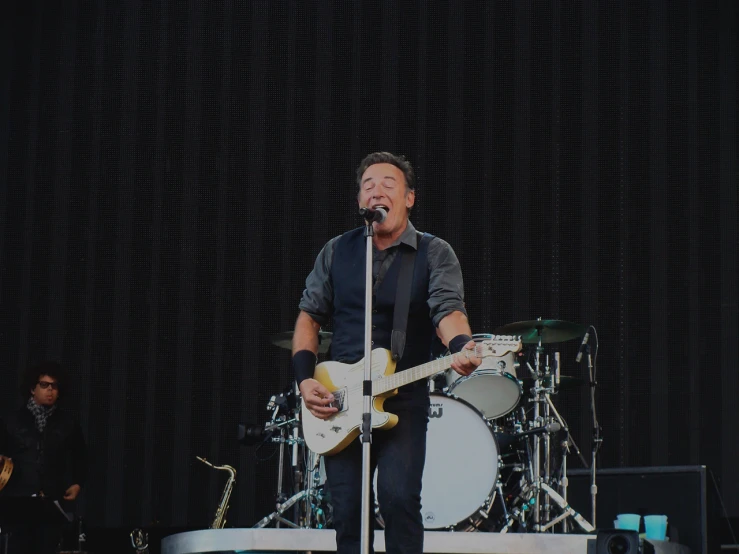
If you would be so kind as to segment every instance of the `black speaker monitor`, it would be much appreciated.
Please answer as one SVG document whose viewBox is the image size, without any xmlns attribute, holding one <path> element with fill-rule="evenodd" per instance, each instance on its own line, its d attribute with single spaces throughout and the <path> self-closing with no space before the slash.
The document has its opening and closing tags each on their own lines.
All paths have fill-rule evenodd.
<svg viewBox="0 0 739 554">
<path fill-rule="evenodd" d="M 690 548 L 693 554 L 707 554 L 715 552 L 713 543 L 717 538 L 715 533 L 709 533 L 709 524 L 718 518 L 712 516 L 716 502 L 712 493 L 714 489 L 707 486 L 707 471 L 705 466 L 662 466 L 632 468 L 598 469 L 596 476 L 597 493 L 596 527 L 600 529 L 613 529 L 616 516 L 623 513 L 633 513 L 643 515 L 666 515 L 668 519 L 668 535 L 679 543 Z M 587 519 L 591 520 L 590 470 L 569 470 L 568 502 Z"/>
</svg>

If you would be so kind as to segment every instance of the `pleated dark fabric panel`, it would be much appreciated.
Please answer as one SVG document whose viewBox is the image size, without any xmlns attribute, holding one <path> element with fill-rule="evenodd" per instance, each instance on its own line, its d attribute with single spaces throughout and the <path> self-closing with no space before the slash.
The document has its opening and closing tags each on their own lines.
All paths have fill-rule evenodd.
<svg viewBox="0 0 739 554">
<path fill-rule="evenodd" d="M 294 1 L 113 3 L 100 0 L 51 6 L 37 0 L 21 7 L 3 24 L 0 91 L 0 356 L 4 369 L 0 405 L 13 406 L 22 370 L 38 359 L 58 358 L 70 369 L 74 385 L 66 400 L 78 412 L 90 446 L 92 469 L 81 507 L 90 524 L 106 526 L 207 526 L 227 477 L 195 461 L 196 454 L 239 472 L 228 519 L 232 526 L 250 526 L 275 508 L 277 447 L 243 448 L 234 442 L 238 421 L 266 422 L 268 399 L 291 385 L 289 353 L 268 344 L 267 335 L 292 328 L 305 278 L 325 240 L 357 225 L 354 169 L 367 152 L 383 149 L 405 154 L 416 165 L 418 184 L 415 225 L 452 243 L 463 265 L 467 305 L 474 332 L 489 332 L 506 323 L 540 317 L 595 325 L 600 343 L 597 360 L 598 409 L 604 437 L 599 466 L 705 464 L 718 475 L 730 515 L 739 516 L 739 482 L 736 478 L 739 379 L 737 247 L 737 7 L 731 2 L 662 1 L 586 2 L 432 2 Z M 561 392 L 555 399 L 585 457 L 589 457 L 592 427 L 587 387 Z M 577 340 L 548 347 L 546 354 L 560 353 L 565 375 L 586 377 L 586 366 L 574 364 Z"/>
</svg>

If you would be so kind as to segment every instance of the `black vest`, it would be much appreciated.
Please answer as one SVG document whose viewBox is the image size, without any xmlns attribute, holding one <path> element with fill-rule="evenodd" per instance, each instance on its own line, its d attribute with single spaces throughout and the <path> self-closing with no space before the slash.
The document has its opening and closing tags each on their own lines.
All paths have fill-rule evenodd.
<svg viewBox="0 0 739 554">
<path fill-rule="evenodd" d="M 331 359 L 346 363 L 355 363 L 364 357 L 364 299 L 365 295 L 364 276 L 366 247 L 363 227 L 347 232 L 339 238 L 335 248 L 331 269 L 331 277 L 334 291 L 333 334 L 331 346 Z M 414 265 L 405 349 L 402 359 L 397 363 L 396 372 L 427 362 L 431 359 L 431 347 L 435 332 L 427 304 L 429 279 L 428 268 L 428 245 L 434 237 L 426 233 L 419 235 L 418 246 Z M 396 290 L 403 249 L 412 247 L 401 243 L 398 252 L 373 297 L 372 332 L 373 348 L 381 347 L 390 350 Z M 409 388 L 427 388 L 423 381 Z"/>
</svg>

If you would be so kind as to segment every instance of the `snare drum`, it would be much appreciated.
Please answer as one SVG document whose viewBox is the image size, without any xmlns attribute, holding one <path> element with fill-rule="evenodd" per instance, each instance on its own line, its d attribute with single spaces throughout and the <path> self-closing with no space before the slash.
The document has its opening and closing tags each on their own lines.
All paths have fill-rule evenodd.
<svg viewBox="0 0 739 554">
<path fill-rule="evenodd" d="M 446 371 L 447 392 L 468 402 L 482 413 L 485 418 L 492 419 L 501 417 L 512 411 L 519 403 L 522 393 L 522 387 L 516 376 L 517 363 L 514 353 L 509 353 L 501 357 L 484 357 L 481 364 L 471 375 L 461 376 L 452 369 Z M 475 334 L 472 339 L 477 342 L 492 338 L 487 334 Z"/>
</svg>

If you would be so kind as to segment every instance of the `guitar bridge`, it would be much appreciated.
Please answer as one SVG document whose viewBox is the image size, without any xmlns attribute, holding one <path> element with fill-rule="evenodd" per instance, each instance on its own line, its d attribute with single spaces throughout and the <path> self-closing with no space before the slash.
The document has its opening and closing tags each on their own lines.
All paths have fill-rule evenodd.
<svg viewBox="0 0 739 554">
<path fill-rule="evenodd" d="M 346 401 L 346 388 L 342 388 L 332 393 L 334 397 L 334 401 L 328 405 L 330 407 L 334 407 L 338 409 L 338 413 L 340 413 L 347 410 Z"/>
</svg>

